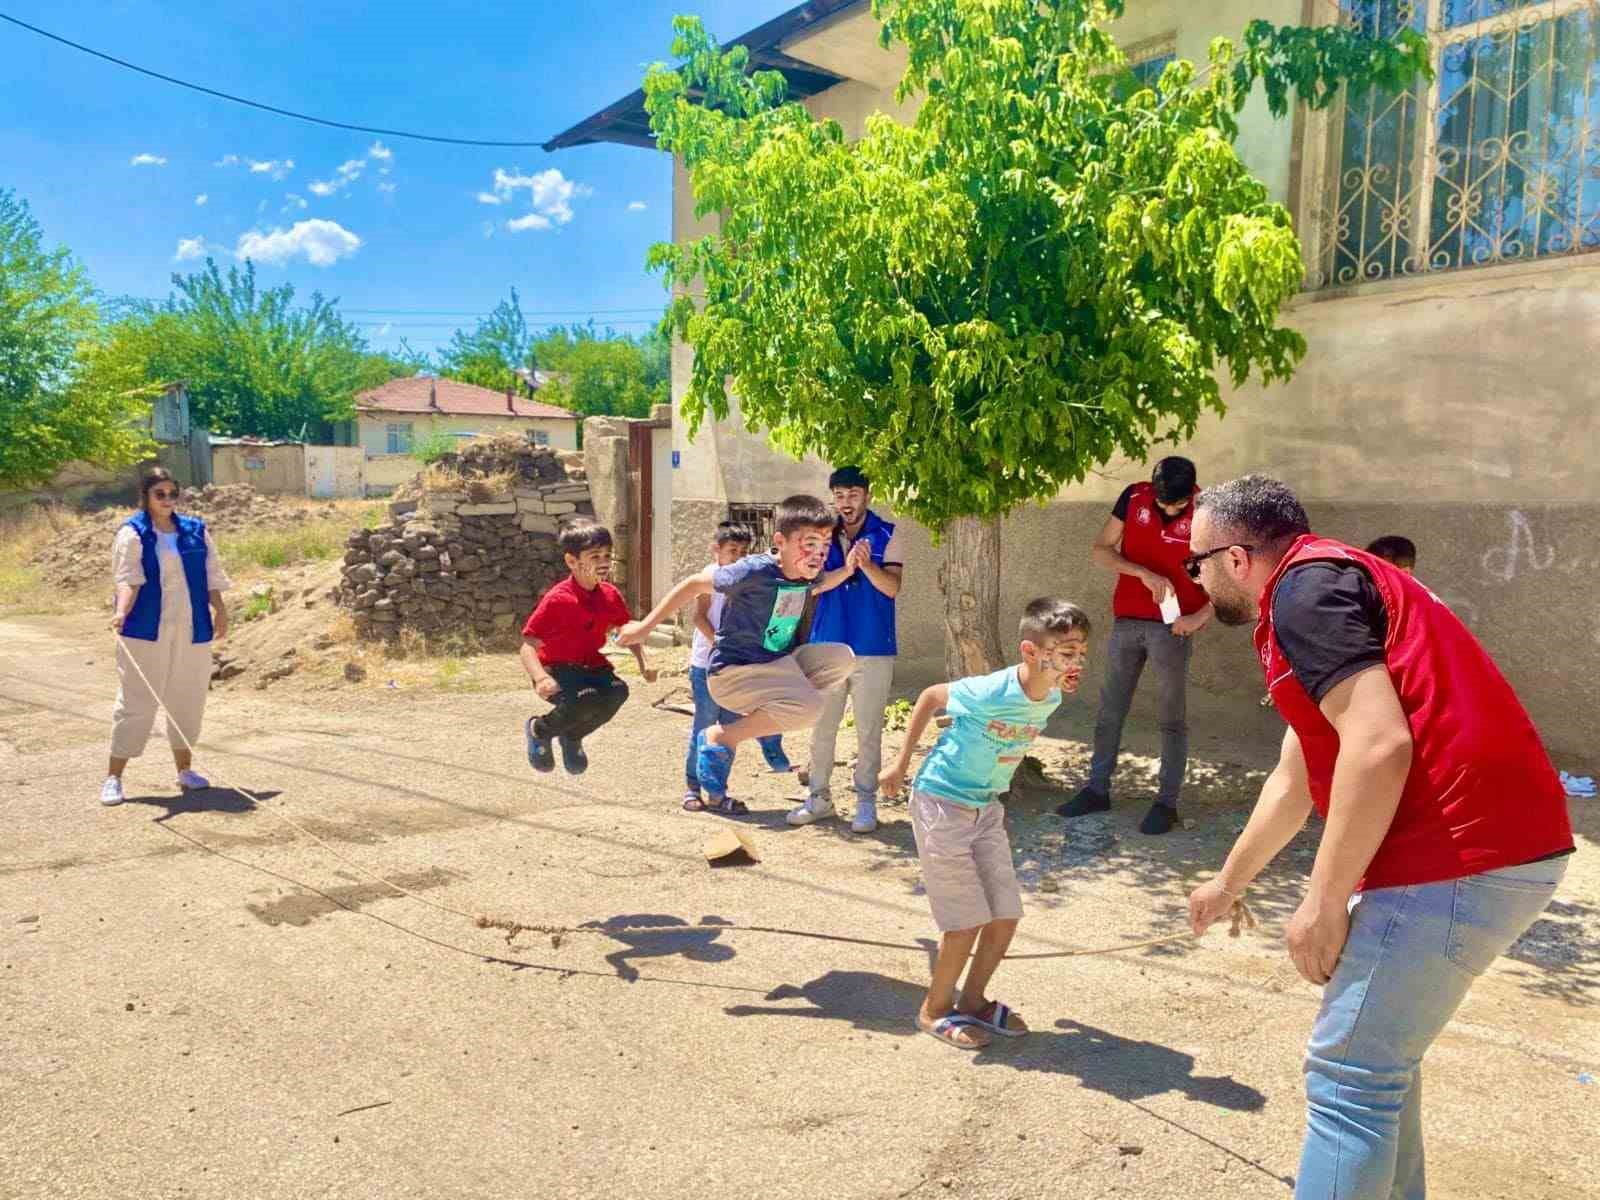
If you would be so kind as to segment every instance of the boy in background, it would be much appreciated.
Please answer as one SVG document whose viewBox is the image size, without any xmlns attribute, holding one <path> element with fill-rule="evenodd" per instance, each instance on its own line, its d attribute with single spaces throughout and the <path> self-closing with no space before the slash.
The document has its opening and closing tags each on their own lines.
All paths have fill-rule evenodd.
<svg viewBox="0 0 1600 1200">
<path fill-rule="evenodd" d="M 1417 547 L 1412 540 L 1400 535 L 1386 535 L 1375 540 L 1366 547 L 1367 552 L 1393 564 L 1405 573 L 1414 575 L 1417 558 Z"/>
<path fill-rule="evenodd" d="M 620 590 L 608 582 L 613 546 L 611 531 L 589 519 L 578 519 L 562 527 L 558 539 L 570 575 L 547 590 L 525 623 L 520 658 L 538 695 L 554 705 L 549 713 L 525 721 L 525 740 L 530 765 L 542 774 L 554 770 L 553 740 L 560 743 L 564 768 L 572 775 L 583 774 L 589 764 L 581 741 L 614 718 L 630 691 L 601 652 L 609 631 L 632 619 Z M 658 673 L 648 668 L 641 647 L 631 647 L 644 680 L 654 682 Z"/>
<path fill-rule="evenodd" d="M 1008 790 L 1017 765 L 1064 695 L 1075 693 L 1086 661 L 1090 621 L 1081 608 L 1063 600 L 1043 597 L 1028 604 L 1019 626 L 1021 664 L 990 674 L 926 688 L 919 697 L 897 759 L 880 776 L 880 790 L 886 797 L 899 794 L 915 747 L 933 716 L 941 707 L 953 719 L 923 763 L 913 785 L 910 813 L 928 901 L 941 936 L 930 985 L 916 1019 L 919 1029 L 958 1049 L 977 1050 L 989 1044 L 991 1034 L 1015 1038 L 1029 1032 L 1026 1024 L 1003 1003 L 985 997 L 994 971 L 1005 956 L 1023 912 L 1000 796 Z M 958 1004 L 955 992 L 965 967 Z"/>
</svg>

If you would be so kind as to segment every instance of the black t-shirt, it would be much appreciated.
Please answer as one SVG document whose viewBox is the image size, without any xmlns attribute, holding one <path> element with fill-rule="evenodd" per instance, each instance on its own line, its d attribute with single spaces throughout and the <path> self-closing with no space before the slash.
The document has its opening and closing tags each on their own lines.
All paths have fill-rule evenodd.
<svg viewBox="0 0 1600 1200">
<path fill-rule="evenodd" d="M 1126 521 L 1133 492 L 1140 485 L 1134 484 L 1125 488 L 1114 505 L 1112 513 L 1119 520 Z M 1170 515 L 1158 504 L 1153 506 L 1163 525 L 1171 524 L 1185 514 L 1183 509 L 1177 515 Z"/>
<path fill-rule="evenodd" d="M 1337 684 L 1372 665 L 1383 663 L 1388 618 L 1374 582 L 1360 566 L 1318 560 L 1289 569 L 1279 583 L 1271 599 L 1274 635 L 1298 681 L 1315 702 L 1320 703 Z"/>
</svg>

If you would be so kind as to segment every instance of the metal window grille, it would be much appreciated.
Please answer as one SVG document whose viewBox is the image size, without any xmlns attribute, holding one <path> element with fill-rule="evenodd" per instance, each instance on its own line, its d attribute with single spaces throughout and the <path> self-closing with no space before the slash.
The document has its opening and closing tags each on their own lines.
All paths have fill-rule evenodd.
<svg viewBox="0 0 1600 1200">
<path fill-rule="evenodd" d="M 1427 34 L 1437 78 L 1400 93 L 1368 88 L 1348 96 L 1327 122 L 1321 181 L 1313 185 L 1311 220 L 1306 224 L 1311 289 L 1600 250 L 1600 0 L 1344 0 L 1343 20 L 1376 36 L 1391 36 L 1406 25 Z"/>
<path fill-rule="evenodd" d="M 752 548 L 755 553 L 764 552 L 772 547 L 775 530 L 775 519 L 776 505 L 768 503 L 729 504 L 727 520 L 747 525 L 754 533 L 756 538 Z"/>
</svg>

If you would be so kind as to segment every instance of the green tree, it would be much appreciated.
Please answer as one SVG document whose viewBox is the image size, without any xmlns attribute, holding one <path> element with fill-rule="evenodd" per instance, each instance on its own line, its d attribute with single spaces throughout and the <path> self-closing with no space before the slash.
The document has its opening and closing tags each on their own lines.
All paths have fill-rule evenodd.
<svg viewBox="0 0 1600 1200">
<path fill-rule="evenodd" d="M 439 352 L 442 373 L 448 377 L 499 391 L 517 386 L 515 371 L 520 368 L 532 369 L 536 364 L 533 340 L 521 309 L 517 291 L 513 286 L 508 300 L 501 301 L 488 317 L 481 319 L 470 334 L 457 329 L 449 344 Z"/>
<path fill-rule="evenodd" d="M 46 249 L 41 228 L 27 206 L 9 190 L 0 190 L 0 486 L 17 487 L 44 483 L 69 461 L 83 460 L 114 467 L 137 461 L 148 445 L 138 423 L 149 407 L 126 372 L 106 371 L 114 357 L 99 335 L 99 315 L 84 273 L 64 248 Z"/>
<path fill-rule="evenodd" d="M 542 369 L 553 377 L 538 393 L 538 400 L 567 408 L 584 417 L 596 415 L 647 417 L 652 404 L 666 402 L 668 387 L 663 363 L 653 354 L 655 342 L 620 335 L 610 328 L 599 334 L 590 326 L 571 326 L 550 330 L 534 346 Z"/>
<path fill-rule="evenodd" d="M 787 453 L 862 464 L 888 502 L 944 535 L 947 663 L 953 675 L 998 665 L 999 517 L 1027 500 L 1043 502 L 1119 453 L 1138 462 L 1156 441 L 1191 437 L 1204 410 L 1223 411 L 1218 374 L 1270 383 L 1288 378 L 1306 348 L 1276 317 L 1302 282 L 1301 253 L 1288 213 L 1246 169 L 1235 149 L 1238 113 L 1257 83 L 1280 118 L 1294 98 L 1325 106 L 1344 83 L 1402 87 L 1427 67 L 1426 42 L 1409 30 L 1387 43 L 1341 28 L 1247 27 L 1242 46 L 1217 38 L 1203 71 L 1182 60 L 1167 66 L 1155 88 L 1129 87 L 1126 60 L 1104 29 L 1124 0 L 873 0 L 883 43 L 904 42 L 909 61 L 896 98 L 922 101 L 913 125 L 874 115 L 859 142 L 786 98 L 781 74 L 747 71 L 747 50 L 722 52 L 694 18 L 675 20 L 677 67 L 653 66 L 644 83 L 656 143 L 685 162 L 699 214 L 720 213 L 720 231 L 685 244 L 654 246 L 649 259 L 678 294 L 667 320 L 696 353 L 683 409 L 693 433 L 707 416 L 726 420 L 732 390 L 746 425 Z"/>
<path fill-rule="evenodd" d="M 185 380 L 188 386 L 194 423 L 215 431 L 258 437 L 327 439 L 332 424 L 353 417 L 354 395 L 406 370 L 392 359 L 371 353 L 359 330 L 340 316 L 335 303 L 314 292 L 308 305 L 297 305 L 291 284 L 259 290 L 253 264 L 229 268 L 225 276 L 209 258 L 204 270 L 187 276 L 173 275 L 174 293 L 164 304 L 137 306 L 127 321 L 139 327 L 137 338 L 150 348 L 146 368 L 149 380 Z"/>
</svg>

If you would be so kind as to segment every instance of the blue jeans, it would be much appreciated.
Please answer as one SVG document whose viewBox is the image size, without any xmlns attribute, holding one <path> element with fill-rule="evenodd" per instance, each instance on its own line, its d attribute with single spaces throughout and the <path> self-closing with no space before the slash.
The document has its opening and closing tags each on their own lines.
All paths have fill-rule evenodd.
<svg viewBox="0 0 1600 1200">
<path fill-rule="evenodd" d="M 708 671 L 704 668 L 690 667 L 689 677 L 694 703 L 694 715 L 685 767 L 686 789 L 698 795 L 700 787 L 696 771 L 695 741 L 699 733 L 714 724 L 726 724 L 740 719 L 740 715 L 720 707 L 711 696 L 708 684 Z M 768 767 L 775 771 L 788 771 L 791 765 L 785 754 L 780 733 L 758 739 Z"/>
<path fill-rule="evenodd" d="M 1294 1200 L 1419 1200 L 1426 1194 L 1421 1116 L 1421 1060 L 1461 1003 L 1473 981 L 1524 932 L 1547 906 L 1566 870 L 1565 857 L 1439 883 L 1378 889 L 1360 894 L 1353 903 L 1349 936 L 1311 1034 L 1305 1065 L 1308 1106 L 1308 1126 Z"/>
</svg>

